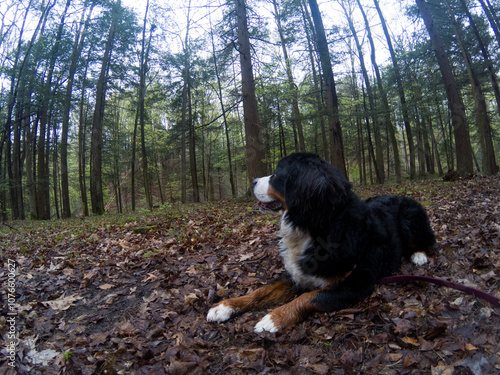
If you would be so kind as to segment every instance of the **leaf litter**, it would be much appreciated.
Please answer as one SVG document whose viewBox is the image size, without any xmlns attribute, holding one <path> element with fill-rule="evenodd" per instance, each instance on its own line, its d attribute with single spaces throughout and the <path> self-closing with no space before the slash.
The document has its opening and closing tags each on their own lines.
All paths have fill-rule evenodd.
<svg viewBox="0 0 500 375">
<path fill-rule="evenodd" d="M 184 207 L 140 215 L 124 215 L 82 220 L 78 219 L 44 223 L 9 223 L 9 227 L 0 228 L 1 261 L 0 282 L 5 286 L 8 276 L 7 259 L 16 260 L 16 331 L 19 338 L 16 350 L 16 369 L 7 366 L 5 346 L 1 348 L 0 374 L 275 374 L 348 374 L 369 373 L 402 374 L 418 373 L 443 374 L 491 374 L 500 372 L 500 313 L 486 302 L 454 290 L 421 283 L 410 283 L 379 286 L 369 298 L 348 310 L 326 314 L 317 314 L 279 334 L 255 334 L 252 327 L 267 311 L 254 311 L 242 314 L 222 324 L 208 323 L 205 319 L 208 309 L 221 299 L 246 294 L 281 274 L 284 270 L 277 251 L 278 217 L 259 214 L 254 201 L 227 201 Z M 490 177 L 449 183 L 432 181 L 396 185 L 357 188 L 362 197 L 381 194 L 404 194 L 424 202 L 439 244 L 428 264 L 422 267 L 404 263 L 401 273 L 438 277 L 472 286 L 500 297 L 500 178 Z M 1 294 L 3 312 L 0 318 L 0 332 L 5 342 L 9 327 L 7 320 L 7 291 L 3 287 Z"/>
</svg>

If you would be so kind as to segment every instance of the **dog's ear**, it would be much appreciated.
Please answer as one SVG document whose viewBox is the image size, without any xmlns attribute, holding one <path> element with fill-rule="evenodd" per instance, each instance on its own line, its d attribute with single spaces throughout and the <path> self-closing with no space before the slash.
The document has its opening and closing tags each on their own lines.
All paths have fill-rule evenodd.
<svg viewBox="0 0 500 375">
<path fill-rule="evenodd" d="M 290 175 L 285 184 L 285 196 L 288 209 L 288 214 L 292 222 L 301 228 L 314 232 L 320 231 L 328 226 L 332 219 L 339 211 L 343 209 L 350 194 L 351 185 L 344 177 L 338 169 L 322 159 L 319 163 L 314 163 L 301 170 L 300 173 L 294 173 Z"/>
</svg>

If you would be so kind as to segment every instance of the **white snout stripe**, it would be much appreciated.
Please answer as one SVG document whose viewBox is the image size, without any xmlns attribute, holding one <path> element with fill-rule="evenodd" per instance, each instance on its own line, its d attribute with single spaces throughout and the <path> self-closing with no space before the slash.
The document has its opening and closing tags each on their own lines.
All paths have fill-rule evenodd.
<svg viewBox="0 0 500 375">
<path fill-rule="evenodd" d="M 265 203 L 267 202 L 271 202 L 273 199 L 269 197 L 267 193 L 268 191 L 269 186 L 270 176 L 260 178 L 256 179 L 257 183 L 255 184 L 253 189 L 254 193 L 254 194 L 258 200 Z"/>
</svg>

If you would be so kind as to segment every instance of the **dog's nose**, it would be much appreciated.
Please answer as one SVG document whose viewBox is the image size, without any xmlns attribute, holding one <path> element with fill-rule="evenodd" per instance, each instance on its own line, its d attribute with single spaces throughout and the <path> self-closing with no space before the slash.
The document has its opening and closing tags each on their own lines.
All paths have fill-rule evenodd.
<svg viewBox="0 0 500 375">
<path fill-rule="evenodd" d="M 257 179 L 259 178 L 255 179 L 252 181 L 252 185 L 255 187 L 257 184 L 259 179 Z"/>
</svg>

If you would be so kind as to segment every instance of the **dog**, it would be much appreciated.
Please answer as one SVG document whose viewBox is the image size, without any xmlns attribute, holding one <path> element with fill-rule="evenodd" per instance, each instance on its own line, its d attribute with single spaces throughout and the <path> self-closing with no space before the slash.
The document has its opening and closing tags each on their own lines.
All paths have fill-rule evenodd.
<svg viewBox="0 0 500 375">
<path fill-rule="evenodd" d="M 254 332 L 277 332 L 302 321 L 309 315 L 316 312 L 331 312 L 347 308 L 371 295 L 381 278 L 392 275 L 400 269 L 402 257 L 409 259 L 418 265 L 424 265 L 428 260 L 426 253 L 435 243 L 435 237 L 425 210 L 419 203 L 408 197 L 389 195 L 361 200 L 351 189 L 351 185 L 337 168 L 314 154 L 304 153 L 294 153 L 280 160 L 273 175 L 253 180 L 253 189 L 261 212 L 277 212 L 281 214 L 279 250 L 287 273 L 286 277 L 278 279 L 244 296 L 223 300 L 208 311 L 207 320 L 211 322 L 224 322 L 236 314 L 255 309 L 279 305 L 258 322 Z"/>
</svg>

